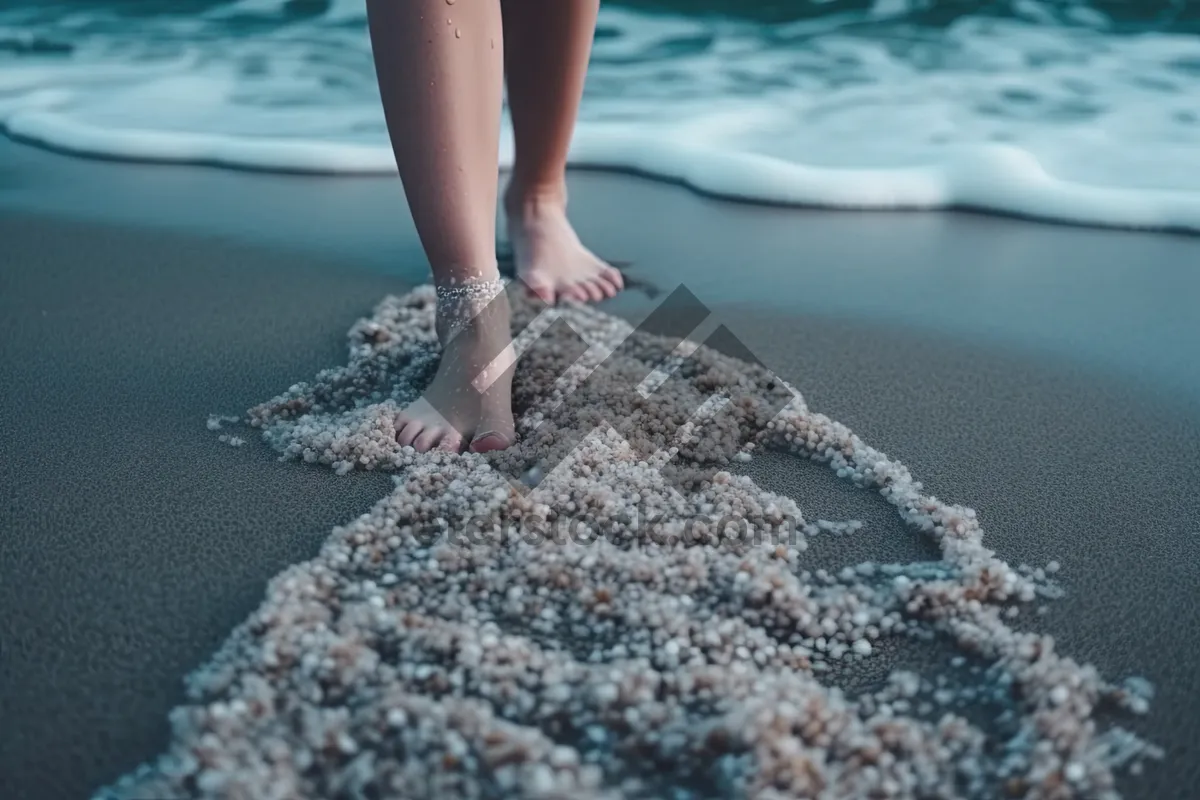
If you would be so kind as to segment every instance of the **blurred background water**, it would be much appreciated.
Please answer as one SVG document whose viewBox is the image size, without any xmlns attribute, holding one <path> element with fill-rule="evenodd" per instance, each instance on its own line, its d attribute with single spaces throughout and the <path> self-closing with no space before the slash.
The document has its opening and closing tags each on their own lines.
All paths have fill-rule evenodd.
<svg viewBox="0 0 1200 800">
<path fill-rule="evenodd" d="M 1200 219 L 1200 2 L 1173 0 L 610 0 L 603 4 L 578 137 L 593 158 L 652 171 L 671 148 L 682 148 L 691 163 L 734 152 L 786 165 L 823 168 L 923 167 L 961 163 L 961 152 L 1005 152 L 1004 158 L 979 158 L 978 182 L 1000 182 L 1008 172 L 1040 168 L 1075 187 L 1167 191 Z M 97 154 L 197 161 L 218 149 L 243 166 L 380 173 L 392 170 L 369 50 L 363 0 L 0 0 L 0 123 L 14 137 Z M 892 193 L 934 205 L 947 189 L 915 189 L 912 179 Z M 1133 194 L 1108 209 L 1108 222 L 1128 212 L 1132 224 L 1147 198 Z M 1060 193 L 1042 203 L 1096 203 L 1096 197 Z M 828 181 L 804 197 L 836 201 Z M 704 169 L 702 162 L 663 167 L 670 174 Z M 886 207 L 890 196 L 885 190 L 873 198 Z M 738 191 L 754 197 L 753 184 Z"/>
</svg>

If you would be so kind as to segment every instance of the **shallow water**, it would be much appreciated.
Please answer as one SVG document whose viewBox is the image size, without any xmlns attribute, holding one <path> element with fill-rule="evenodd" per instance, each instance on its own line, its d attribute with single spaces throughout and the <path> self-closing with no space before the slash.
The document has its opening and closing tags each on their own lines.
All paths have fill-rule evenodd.
<svg viewBox="0 0 1200 800">
<path fill-rule="evenodd" d="M 728 197 L 817 205 L 882 208 L 963 205 L 1092 224 L 1200 230 L 1200 160 L 1193 145 L 1200 133 L 1200 23 L 1194 3 L 954 3 L 872 2 L 683 3 L 649 1 L 604 4 L 573 159 L 577 163 L 634 169 L 673 178 Z M 0 12 L 0 123 L 14 137 L 78 152 L 131 158 L 188 161 L 275 170 L 394 172 L 371 62 L 362 0 L 242 0 L 224 3 L 9 3 Z M 500 157 L 508 162 L 512 144 L 506 137 Z"/>
</svg>

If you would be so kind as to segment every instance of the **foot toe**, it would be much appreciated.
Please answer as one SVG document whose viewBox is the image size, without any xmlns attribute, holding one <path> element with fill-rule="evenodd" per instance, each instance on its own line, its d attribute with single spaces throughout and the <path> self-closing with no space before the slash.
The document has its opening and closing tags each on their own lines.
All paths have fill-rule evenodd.
<svg viewBox="0 0 1200 800">
<path fill-rule="evenodd" d="M 486 452 L 492 450 L 503 449 L 512 445 L 516 439 L 510 401 L 490 407 L 485 407 L 476 433 L 472 439 L 470 449 L 474 452 Z"/>
<path fill-rule="evenodd" d="M 440 426 L 430 425 L 422 431 L 415 439 L 412 446 L 419 452 L 424 453 L 430 451 L 444 436 L 445 430 Z"/>
<path fill-rule="evenodd" d="M 457 453 L 462 453 L 464 439 L 462 435 L 452 428 L 446 431 L 436 445 L 435 449 L 441 451 Z"/>
<path fill-rule="evenodd" d="M 471 452 L 482 453 L 499 450 L 509 447 L 512 443 L 508 436 L 498 431 L 489 431 L 475 437 L 472 441 L 470 447 Z"/>
<path fill-rule="evenodd" d="M 618 291 L 624 289 L 624 283 L 623 274 L 617 269 L 611 266 L 606 266 L 602 272 L 602 277 Z"/>
<path fill-rule="evenodd" d="M 612 283 L 605 275 L 601 274 L 595 279 L 594 284 L 598 288 L 604 299 L 612 298 L 618 293 L 618 289 Z"/>
<path fill-rule="evenodd" d="M 415 419 L 409 419 L 396 435 L 397 442 L 403 446 L 412 446 L 415 440 L 420 434 L 424 428 L 423 422 Z"/>
<path fill-rule="evenodd" d="M 589 279 L 578 284 L 580 291 L 592 302 L 599 302 L 605 298 L 605 294 L 600 285 L 597 279 Z"/>
</svg>

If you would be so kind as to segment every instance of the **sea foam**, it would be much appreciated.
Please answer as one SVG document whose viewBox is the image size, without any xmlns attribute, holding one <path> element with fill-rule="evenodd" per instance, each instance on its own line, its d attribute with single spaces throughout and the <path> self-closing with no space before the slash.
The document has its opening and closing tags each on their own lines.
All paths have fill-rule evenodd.
<svg viewBox="0 0 1200 800">
<path fill-rule="evenodd" d="M 939 30 L 915 25 L 880 4 L 872 12 L 769 25 L 711 17 L 654 16 L 606 6 L 602 13 L 572 160 L 578 166 L 631 170 L 729 199 L 850 209 L 923 209 L 962 207 L 1089 225 L 1200 231 L 1200 38 L 1170 32 L 1114 35 L 1096 10 L 1077 25 L 1052 25 L 968 15 Z M 40 41 L 0 52 L 0 128 L 15 139 L 83 155 L 264 170 L 338 174 L 394 174 L 370 56 L 362 0 L 339 0 L 315 16 L 298 18 L 279 0 L 244 0 L 199 14 L 122 17 L 101 8 L 0 11 L 0 41 Z M 510 165 L 513 150 L 506 126 L 499 162 Z"/>
</svg>

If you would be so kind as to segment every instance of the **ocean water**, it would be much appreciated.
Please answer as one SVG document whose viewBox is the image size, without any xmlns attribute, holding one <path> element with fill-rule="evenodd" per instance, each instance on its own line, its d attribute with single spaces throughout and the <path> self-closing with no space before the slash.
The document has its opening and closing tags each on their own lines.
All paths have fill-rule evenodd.
<svg viewBox="0 0 1200 800">
<path fill-rule="evenodd" d="M 1200 4 L 1192 0 L 1012 2 L 913 0 L 789 0 L 770 2 L 630 0 L 604 4 L 572 159 L 578 165 L 623 168 L 668 178 L 728 198 L 846 208 L 930 208 L 961 206 L 1102 226 L 1200 230 Z M 370 55 L 363 0 L 104 1 L 0 0 L 0 126 L 12 138 L 87 155 L 285 171 L 370 174 L 394 172 Z M 512 149 L 507 132 L 499 156 L 508 164 Z"/>
</svg>

